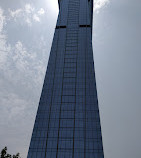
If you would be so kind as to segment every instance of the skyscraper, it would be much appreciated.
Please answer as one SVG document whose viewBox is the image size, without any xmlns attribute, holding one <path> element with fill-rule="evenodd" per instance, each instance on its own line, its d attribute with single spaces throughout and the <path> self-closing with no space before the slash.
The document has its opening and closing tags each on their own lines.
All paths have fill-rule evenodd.
<svg viewBox="0 0 141 158">
<path fill-rule="evenodd" d="M 103 149 L 102 142 L 100 121 L 98 104 L 96 86 L 94 68 L 92 46 L 92 27 L 93 5 L 93 0 L 59 0 L 59 13 L 51 50 L 49 60 L 42 91 L 38 109 L 30 145 L 28 154 L 28 158 L 103 158 Z"/>
</svg>

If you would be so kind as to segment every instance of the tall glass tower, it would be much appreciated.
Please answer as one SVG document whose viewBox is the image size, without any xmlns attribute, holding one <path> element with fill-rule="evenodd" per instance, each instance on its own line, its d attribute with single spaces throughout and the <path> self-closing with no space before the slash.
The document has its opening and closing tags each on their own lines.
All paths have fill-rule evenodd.
<svg viewBox="0 0 141 158">
<path fill-rule="evenodd" d="M 101 131 L 98 103 L 94 69 L 92 45 L 92 28 L 93 6 L 93 0 L 59 0 L 59 13 L 51 50 L 49 60 L 42 91 L 38 109 L 34 127 L 31 140 L 28 154 L 28 158 L 104 158 L 103 151 Z"/>
</svg>

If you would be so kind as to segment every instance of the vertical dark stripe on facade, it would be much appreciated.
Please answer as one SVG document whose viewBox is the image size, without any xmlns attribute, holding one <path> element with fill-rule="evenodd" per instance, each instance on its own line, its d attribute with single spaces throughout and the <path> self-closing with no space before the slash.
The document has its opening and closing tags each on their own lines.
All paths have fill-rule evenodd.
<svg viewBox="0 0 141 158">
<path fill-rule="evenodd" d="M 59 30 L 57 34 L 58 35 L 57 38 L 57 47 L 56 51 L 55 64 L 54 74 L 53 81 L 53 86 L 52 90 L 51 101 L 49 115 L 49 119 L 48 123 L 47 136 L 46 141 L 45 154 L 45 158 L 46 158 L 47 147 L 48 143 L 48 136 L 49 132 L 50 128 L 49 130 L 50 124 L 50 119 L 51 113 L 52 103 L 53 95 L 54 85 L 55 75 L 56 69 L 56 65 L 57 61 L 56 63 L 57 59 L 57 53 L 58 55 L 57 51 L 58 53 L 57 49 L 58 51 L 58 46 L 59 34 Z"/>
</svg>

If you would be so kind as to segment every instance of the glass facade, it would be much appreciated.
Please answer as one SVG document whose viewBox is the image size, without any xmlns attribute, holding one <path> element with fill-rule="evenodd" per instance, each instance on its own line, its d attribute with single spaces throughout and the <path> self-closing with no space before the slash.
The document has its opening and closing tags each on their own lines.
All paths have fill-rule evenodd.
<svg viewBox="0 0 141 158">
<path fill-rule="evenodd" d="M 34 126 L 31 140 L 28 154 L 28 158 L 104 158 L 103 151 L 101 131 L 99 112 L 98 105 L 96 86 L 94 69 L 92 45 L 92 26 L 93 4 L 93 0 L 59 0 L 59 13 L 51 50 L 49 60 L 42 91 L 38 109 Z"/>
</svg>

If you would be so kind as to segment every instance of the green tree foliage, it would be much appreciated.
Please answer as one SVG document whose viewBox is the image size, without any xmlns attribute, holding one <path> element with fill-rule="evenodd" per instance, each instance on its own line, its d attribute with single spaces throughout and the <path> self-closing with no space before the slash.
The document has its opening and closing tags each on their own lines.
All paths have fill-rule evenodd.
<svg viewBox="0 0 141 158">
<path fill-rule="evenodd" d="M 7 147 L 4 147 L 1 151 L 0 158 L 21 158 L 19 153 L 18 152 L 15 156 L 14 154 L 13 156 L 7 153 Z"/>
</svg>

